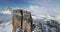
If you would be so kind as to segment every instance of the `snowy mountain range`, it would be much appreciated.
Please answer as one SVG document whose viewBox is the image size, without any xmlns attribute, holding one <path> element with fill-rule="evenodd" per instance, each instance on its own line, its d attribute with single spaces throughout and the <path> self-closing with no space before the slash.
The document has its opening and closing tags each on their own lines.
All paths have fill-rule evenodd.
<svg viewBox="0 0 60 32">
<path fill-rule="evenodd" d="M 32 13 L 32 18 L 36 18 L 41 19 L 43 18 L 47 19 L 51 19 L 60 20 L 60 16 L 56 16 L 46 15 L 33 15 Z M 8 15 L 6 14 L 11 15 L 14 9 L 9 8 L 11 7 L 6 7 L 5 10 L 0 12 L 0 16 L 1 15 L 3 14 Z M 16 9 L 15 8 L 15 10 L 16 10 Z"/>
<path fill-rule="evenodd" d="M 8 7 L 4 10 L 6 11 L 1 11 L 0 14 L 0 32 L 12 32 L 12 23 L 11 25 L 12 21 L 12 15 L 13 9 L 12 9 Z M 42 15 L 34 15 L 32 14 L 33 21 L 46 20 L 51 20 L 51 19 L 55 20 L 60 21 L 60 17 L 58 17 L 47 15 L 48 16 Z"/>
</svg>

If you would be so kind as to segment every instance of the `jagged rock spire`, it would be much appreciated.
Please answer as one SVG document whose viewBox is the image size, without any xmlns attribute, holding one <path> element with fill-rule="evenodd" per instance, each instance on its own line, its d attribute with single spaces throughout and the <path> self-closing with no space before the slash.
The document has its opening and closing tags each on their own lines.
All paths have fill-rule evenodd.
<svg viewBox="0 0 60 32">
<path fill-rule="evenodd" d="M 12 10 L 8 5 L 5 9 L 5 11 L 11 11 Z"/>
</svg>

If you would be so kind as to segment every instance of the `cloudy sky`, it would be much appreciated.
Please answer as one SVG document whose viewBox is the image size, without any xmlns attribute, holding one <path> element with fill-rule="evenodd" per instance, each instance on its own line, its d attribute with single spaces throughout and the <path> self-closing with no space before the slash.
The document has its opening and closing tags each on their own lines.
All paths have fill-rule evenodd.
<svg viewBox="0 0 60 32">
<path fill-rule="evenodd" d="M 60 0 L 0 0 L 0 11 L 3 11 L 4 10 L 6 6 L 10 6 L 12 8 L 21 8 L 26 9 L 30 11 L 34 14 L 38 14 L 47 15 L 60 15 Z"/>
</svg>

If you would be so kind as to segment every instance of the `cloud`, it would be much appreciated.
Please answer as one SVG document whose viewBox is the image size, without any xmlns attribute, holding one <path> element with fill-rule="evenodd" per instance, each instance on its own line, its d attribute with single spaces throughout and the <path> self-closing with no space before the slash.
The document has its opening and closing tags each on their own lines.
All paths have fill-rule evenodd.
<svg viewBox="0 0 60 32">
<path fill-rule="evenodd" d="M 38 5 L 50 7 L 55 7 L 58 6 L 56 7 L 60 6 L 60 1 L 59 0 L 55 1 L 57 0 L 31 0 L 28 2 L 32 5 Z"/>
<path fill-rule="evenodd" d="M 36 6 L 29 6 L 28 10 L 32 12 L 34 14 L 35 14 L 46 13 L 42 11 L 44 11 L 44 7 Z"/>
<path fill-rule="evenodd" d="M 56 15 L 54 16 L 59 15 L 60 15 L 60 2 L 59 4 L 58 0 L 57 1 L 55 0 L 56 1 L 52 0 L 29 0 L 28 3 L 29 1 L 29 6 L 21 8 L 20 6 L 20 8 L 16 7 L 13 8 L 16 9 L 20 9 L 27 10 L 32 12 L 32 14 L 36 14 L 37 16 L 37 14 L 48 15 Z"/>
<path fill-rule="evenodd" d="M 60 11 L 59 7 L 60 9 L 60 4 L 58 0 L 57 1 L 55 0 L 56 1 L 52 0 L 31 0 L 29 1 L 30 5 L 31 6 L 27 7 L 27 10 L 31 11 L 33 14 L 37 14 L 50 15 L 54 15 L 52 16 L 60 15 Z"/>
<path fill-rule="evenodd" d="M 58 0 L 57 1 L 55 0 L 56 1 L 52 0 L 30 0 L 28 1 L 30 5 L 22 9 L 27 10 L 32 12 L 32 14 L 36 14 L 37 16 L 37 14 L 48 15 L 52 15 L 57 16 L 55 15 L 60 15 L 60 8 L 59 10 L 60 6 L 59 7 L 60 3 L 59 5 Z"/>
<path fill-rule="evenodd" d="M 47 15 L 54 15 L 52 16 L 60 15 L 59 13 L 60 13 L 59 11 L 60 9 L 56 8 L 47 7 L 35 5 L 30 5 L 30 6 L 26 8 L 28 10 L 32 12 L 32 14 L 34 14 L 38 15 L 36 14 L 40 15 L 38 14 Z"/>
</svg>

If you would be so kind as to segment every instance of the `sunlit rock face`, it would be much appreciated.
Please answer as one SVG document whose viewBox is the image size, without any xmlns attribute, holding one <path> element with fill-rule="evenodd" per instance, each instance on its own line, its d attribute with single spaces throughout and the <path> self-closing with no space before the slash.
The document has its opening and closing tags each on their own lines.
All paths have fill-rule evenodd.
<svg viewBox="0 0 60 32">
<path fill-rule="evenodd" d="M 20 10 L 17 10 L 13 11 L 13 17 L 12 21 L 13 19 L 12 23 L 13 27 L 13 31 L 11 32 L 16 32 L 17 28 L 20 28 L 21 30 L 21 17 L 20 19 L 21 15 L 21 11 Z"/>
<path fill-rule="evenodd" d="M 26 30 L 26 32 L 32 32 L 32 21 L 31 12 L 25 11 L 23 11 L 23 20 L 22 24 L 23 22 L 22 26 L 23 30 Z"/>
<path fill-rule="evenodd" d="M 31 12 L 20 10 L 22 9 L 18 9 L 14 11 L 13 12 L 13 24 L 12 22 L 13 28 L 13 32 L 16 32 L 17 28 L 21 28 L 18 30 L 22 30 L 24 32 L 32 32 L 32 21 Z"/>
</svg>

